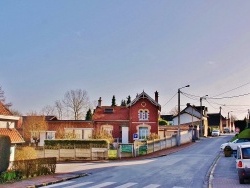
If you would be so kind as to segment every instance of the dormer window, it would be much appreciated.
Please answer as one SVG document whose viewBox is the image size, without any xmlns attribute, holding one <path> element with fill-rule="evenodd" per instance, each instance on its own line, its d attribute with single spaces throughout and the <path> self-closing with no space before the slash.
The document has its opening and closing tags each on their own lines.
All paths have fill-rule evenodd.
<svg viewBox="0 0 250 188">
<path fill-rule="evenodd" d="M 139 120 L 148 120 L 149 118 L 149 111 L 146 109 L 142 109 L 144 110 L 140 109 L 138 113 L 138 116 Z"/>
<path fill-rule="evenodd" d="M 114 109 L 113 111 L 113 108 L 105 108 L 104 111 L 106 113 L 113 113 Z"/>
</svg>

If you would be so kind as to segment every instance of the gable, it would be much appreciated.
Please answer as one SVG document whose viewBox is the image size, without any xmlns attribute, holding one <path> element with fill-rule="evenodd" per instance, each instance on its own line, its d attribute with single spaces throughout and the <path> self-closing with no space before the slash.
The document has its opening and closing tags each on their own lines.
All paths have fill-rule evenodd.
<svg viewBox="0 0 250 188">
<path fill-rule="evenodd" d="M 143 92 L 136 97 L 129 105 L 128 103 L 128 106 L 132 106 L 136 104 L 136 103 L 142 99 L 147 99 L 149 101 L 159 109 L 157 110 L 161 110 L 161 105 L 147 94 L 143 91 Z"/>
</svg>

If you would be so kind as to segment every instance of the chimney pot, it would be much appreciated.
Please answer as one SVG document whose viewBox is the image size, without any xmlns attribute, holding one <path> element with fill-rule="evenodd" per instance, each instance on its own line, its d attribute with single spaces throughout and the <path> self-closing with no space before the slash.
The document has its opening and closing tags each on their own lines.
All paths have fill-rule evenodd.
<svg viewBox="0 0 250 188">
<path fill-rule="evenodd" d="M 159 94 L 156 90 L 155 95 L 155 100 L 158 104 L 158 100 Z"/>
</svg>

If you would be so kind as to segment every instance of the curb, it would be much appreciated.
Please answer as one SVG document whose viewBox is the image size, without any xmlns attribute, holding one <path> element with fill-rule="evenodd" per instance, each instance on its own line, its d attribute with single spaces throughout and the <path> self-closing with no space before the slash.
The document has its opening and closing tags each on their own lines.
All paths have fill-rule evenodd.
<svg viewBox="0 0 250 188">
<path fill-rule="evenodd" d="M 28 188 L 36 188 L 50 185 L 63 182 L 66 181 L 78 178 L 86 176 L 88 176 L 88 174 L 84 173 L 85 174 L 75 175 L 71 177 L 66 178 L 62 178 L 62 179 L 50 182 L 43 183 L 32 185 L 26 187 Z"/>
<path fill-rule="evenodd" d="M 216 167 L 218 161 L 221 157 L 220 152 L 219 152 L 212 164 L 211 167 L 210 167 L 206 177 L 208 184 L 207 183 L 207 188 L 212 188 L 213 187 L 212 184 L 213 174 Z"/>
</svg>

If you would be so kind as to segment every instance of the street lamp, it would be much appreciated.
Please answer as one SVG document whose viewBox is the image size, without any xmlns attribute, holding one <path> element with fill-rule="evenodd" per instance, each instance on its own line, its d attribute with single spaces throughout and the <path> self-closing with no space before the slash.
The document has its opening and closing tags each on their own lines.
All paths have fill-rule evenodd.
<svg viewBox="0 0 250 188">
<path fill-rule="evenodd" d="M 228 124 L 230 132 L 231 132 L 231 126 L 229 114 L 230 112 L 234 112 L 233 111 L 229 111 L 228 114 Z"/>
<path fill-rule="evenodd" d="M 206 96 L 200 97 L 200 113 L 201 125 L 200 129 L 201 131 L 200 130 L 201 134 L 200 136 L 204 136 L 203 133 L 203 114 L 202 103 L 202 99 L 207 99 L 205 98 L 209 95 L 204 95 Z"/>
<path fill-rule="evenodd" d="M 190 87 L 190 85 L 187 85 L 178 89 L 178 127 L 177 142 L 177 146 L 180 146 L 180 94 L 181 90 L 180 92 L 181 89 L 186 87 Z"/>
</svg>

